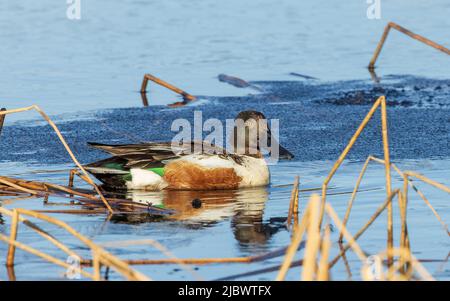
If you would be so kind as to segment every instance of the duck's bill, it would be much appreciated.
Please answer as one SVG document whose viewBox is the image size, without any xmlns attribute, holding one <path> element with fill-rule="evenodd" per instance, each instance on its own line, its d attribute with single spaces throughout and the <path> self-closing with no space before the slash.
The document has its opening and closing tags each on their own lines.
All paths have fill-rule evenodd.
<svg viewBox="0 0 450 301">
<path fill-rule="evenodd" d="M 278 160 L 290 160 L 294 158 L 294 155 L 286 149 L 280 144 L 278 142 L 275 138 L 272 137 L 270 129 L 267 134 L 268 144 L 272 146 L 270 147 L 278 147 Z M 272 148 L 271 153 L 273 150 Z"/>
<path fill-rule="evenodd" d="M 294 155 L 286 149 L 283 146 L 279 145 L 279 159 L 284 160 L 290 160 L 294 158 Z"/>
</svg>

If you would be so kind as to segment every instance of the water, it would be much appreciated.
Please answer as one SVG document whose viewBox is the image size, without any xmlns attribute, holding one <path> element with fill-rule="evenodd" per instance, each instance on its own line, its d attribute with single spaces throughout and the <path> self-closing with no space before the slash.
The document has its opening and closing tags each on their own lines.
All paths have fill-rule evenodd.
<svg viewBox="0 0 450 301">
<path fill-rule="evenodd" d="M 378 95 L 387 94 L 392 157 L 401 169 L 417 171 L 449 186 L 450 153 L 449 84 L 448 75 L 450 64 L 448 56 L 393 31 L 379 59 L 377 71 L 382 83 L 373 85 L 366 68 L 386 23 L 391 20 L 448 47 L 448 35 L 450 2 L 435 0 L 432 6 L 422 1 L 382 1 L 382 20 L 370 20 L 366 18 L 367 1 L 221 1 L 82 1 L 82 20 L 73 22 L 66 18 L 66 1 L 20 1 L 0 2 L 0 70 L 0 107 L 14 108 L 37 104 L 53 117 L 80 161 L 86 163 L 103 158 L 104 154 L 87 148 L 86 141 L 126 143 L 142 140 L 166 140 L 171 138 L 170 124 L 176 118 L 192 119 L 194 110 L 201 110 L 205 118 L 233 118 L 239 111 L 251 108 L 262 111 L 270 118 L 280 118 L 280 142 L 296 155 L 296 160 L 271 166 L 272 182 L 270 187 L 238 191 L 199 193 L 185 192 L 129 193 L 130 200 L 158 202 L 179 212 L 172 220 L 153 222 L 136 217 L 107 219 L 101 215 L 54 215 L 98 243 L 123 240 L 154 239 L 182 258 L 251 256 L 274 250 L 288 244 L 291 236 L 284 226 L 294 175 L 301 175 L 301 189 L 314 189 L 320 186 L 331 166 Z M 0 142 L 0 167 L 3 175 L 66 184 L 68 171 L 73 166 L 49 127 L 42 122 L 33 112 L 7 116 Z M 449 249 L 448 237 L 427 206 L 411 190 L 408 216 L 413 254 L 420 259 L 445 259 Z M 381 156 L 379 121 L 371 121 L 330 187 L 328 199 L 341 218 L 363 160 L 370 154 Z M 154 279 L 216 279 L 280 264 L 281 257 L 258 263 L 194 266 L 194 275 L 175 265 L 135 267 Z M 349 223 L 350 231 L 355 234 L 385 198 L 383 168 L 374 164 L 368 171 Z M 161 77 L 195 95 L 203 95 L 202 100 L 191 106 L 169 110 L 165 105 L 178 100 L 172 93 L 151 84 L 149 96 L 151 107 L 142 109 L 139 89 L 143 74 L 148 72 Z M 34 256 L 17 251 L 16 279 L 63 279 L 64 270 L 44 262 Z M 361 238 L 361 247 L 373 255 L 386 247 L 386 213 Z M 162 253 L 149 245 L 128 248 L 112 247 L 107 249 L 122 258 L 166 258 Z M 422 184 L 418 184 L 445 222 L 449 223 L 448 195 Z M 41 200 L 1 201 L 6 208 L 49 209 L 67 209 L 72 207 L 55 204 L 64 200 L 52 198 L 46 206 Z M 22 226 L 18 240 L 65 260 L 65 256 Z M 219 73 L 239 76 L 263 88 L 263 93 L 250 89 L 238 89 L 216 80 Z M 47 224 L 46 229 L 87 258 L 90 253 L 68 234 Z M 449 268 L 436 262 L 423 264 L 438 280 L 449 280 Z M 353 279 L 359 279 L 360 264 L 356 256 L 348 255 Z M 333 271 L 333 279 L 348 279 L 348 273 L 340 261 Z M 318 77 L 320 81 L 307 81 L 288 75 L 291 71 Z M 274 279 L 274 272 L 242 278 L 254 280 Z M 311 191 L 301 193 L 300 206 L 303 210 Z M 195 198 L 203 199 L 202 207 L 194 210 L 190 201 Z M 9 218 L 3 217 L 0 232 L 8 233 Z M 290 280 L 299 279 L 299 267 L 287 275 Z M 0 266 L 5 257 L 6 245 L 0 244 Z M 0 269 L 0 280 L 7 279 L 7 269 Z M 395 240 L 399 237 L 399 225 L 395 223 Z M 338 234 L 335 230 L 331 238 L 336 243 Z M 119 279 L 117 274 L 111 273 L 111 279 Z M 401 186 L 396 176 L 394 187 Z M 396 76 L 389 74 L 414 74 Z"/>
<path fill-rule="evenodd" d="M 137 106 L 140 102 L 137 92 L 144 73 L 152 73 L 196 95 L 244 95 L 253 91 L 236 89 L 218 81 L 216 77 L 220 72 L 235 75 L 248 80 L 279 80 L 294 79 L 288 73 L 297 72 L 328 80 L 359 79 L 370 78 L 366 68 L 387 21 L 393 21 L 448 47 L 450 42 L 448 34 L 450 25 L 450 3 L 445 0 L 434 0 L 433 5 L 419 0 L 407 1 L 403 0 L 383 1 L 381 20 L 369 20 L 366 15 L 367 1 L 298 1 L 292 0 L 274 1 L 264 0 L 243 2 L 238 0 L 220 1 L 153 1 L 129 0 L 117 2 L 103 0 L 81 1 L 81 21 L 72 21 L 66 18 L 67 3 L 63 0 L 19 0 L 0 3 L 0 71 L 0 105 L 10 108 L 39 104 L 51 114 L 103 108 Z M 398 73 L 448 78 L 450 63 L 446 55 L 393 31 L 379 60 L 379 75 Z M 173 102 L 175 96 L 153 86 L 150 104 L 165 104 Z"/>
<path fill-rule="evenodd" d="M 307 190 L 300 193 L 300 209 L 302 213 L 310 195 L 317 191 L 330 167 L 330 162 L 312 161 L 308 162 L 286 162 L 272 169 L 272 187 L 233 191 L 211 192 L 187 192 L 133 193 L 128 196 L 134 200 L 160 202 L 168 208 L 176 209 L 179 213 L 170 220 L 150 223 L 136 217 L 123 218 L 117 217 L 108 222 L 104 215 L 53 215 L 68 223 L 77 231 L 98 243 L 145 239 L 153 239 L 165 246 L 174 255 L 181 258 L 197 258 L 238 257 L 262 254 L 289 245 L 290 235 L 284 225 L 288 209 L 292 180 L 295 175 L 301 175 L 301 189 Z M 447 234 L 429 209 L 416 193 L 410 191 L 408 222 L 413 255 L 420 259 L 445 259 L 450 245 Z M 281 257 L 261 262 L 246 264 L 193 265 L 194 275 L 176 265 L 136 266 L 138 270 L 157 280 L 181 280 L 198 278 L 212 280 L 272 266 L 281 263 Z M 383 167 L 375 163 L 370 165 L 363 181 L 348 224 L 351 233 L 356 233 L 385 199 Z M 338 214 L 343 217 L 354 183 L 362 166 L 361 162 L 349 161 L 344 164 L 331 183 L 328 199 Z M 15 274 L 18 280 L 42 279 L 63 279 L 64 269 L 46 263 L 38 258 L 17 250 Z M 402 160 L 396 163 L 400 169 L 417 171 L 448 185 L 449 160 Z M 358 241 L 363 250 L 371 254 L 377 254 L 386 248 L 386 213 L 383 213 Z M 43 166 L 34 166 L 35 173 L 24 174 L 20 165 L 15 168 L 9 167 L 9 176 L 31 177 L 62 184 L 67 183 L 68 170 L 63 166 L 53 166 L 51 173 L 42 171 Z M 110 251 L 121 258 L 130 259 L 150 259 L 167 258 L 149 244 L 129 247 L 108 247 Z M 46 210 L 67 209 L 77 209 L 77 206 L 57 205 L 68 201 L 52 197 L 46 206 L 39 200 L 4 201 L 4 207 Z M 450 212 L 445 194 L 422 183 L 416 183 L 420 190 L 425 194 L 439 214 L 447 223 Z M 32 246 L 64 260 L 64 254 L 37 237 L 32 231 L 21 226 L 18 238 Z M 42 226 L 83 256 L 90 257 L 89 253 L 75 238 L 55 227 L 47 225 Z M 439 262 L 423 263 L 436 279 L 445 280 L 450 278 L 448 267 Z M 360 261 L 351 251 L 348 258 L 353 280 L 360 279 Z M 333 280 L 344 280 L 349 277 L 341 260 L 332 270 Z M 397 245 L 400 231 L 398 207 L 394 202 L 394 237 Z M 257 280 L 273 280 L 277 273 L 267 273 L 238 279 Z M 287 279 L 294 280 L 299 278 L 299 268 L 293 268 Z M 203 202 L 200 208 L 194 209 L 191 203 L 194 198 L 200 198 Z M 395 174 L 393 187 L 401 187 L 401 180 Z M 339 232 L 336 228 L 332 235 L 332 241 L 337 242 Z M 7 279 L 6 268 L 0 270 L 0 279 Z M 5 254 L 7 249 L 5 244 L 0 244 L 0 254 Z M 113 271 L 110 279 L 121 279 Z M 303 251 L 296 257 L 301 258 Z"/>
</svg>

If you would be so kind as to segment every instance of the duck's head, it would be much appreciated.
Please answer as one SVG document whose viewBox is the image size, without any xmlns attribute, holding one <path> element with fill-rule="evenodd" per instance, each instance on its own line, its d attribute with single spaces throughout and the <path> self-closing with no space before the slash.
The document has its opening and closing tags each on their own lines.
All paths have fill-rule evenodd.
<svg viewBox="0 0 450 301">
<path fill-rule="evenodd" d="M 269 151 L 278 145 L 279 151 L 278 150 L 279 159 L 291 159 L 295 156 L 277 142 L 277 140 L 272 135 L 270 127 L 264 114 L 260 112 L 250 110 L 248 111 L 243 111 L 238 114 L 235 119 L 236 125 L 234 128 L 234 138 L 233 145 L 236 151 L 238 143 L 238 138 L 242 140 L 242 136 L 239 136 L 238 131 L 238 127 L 243 125 L 244 130 L 240 131 L 245 133 L 245 153 L 249 153 L 251 149 L 255 149 L 259 152 L 264 149 Z"/>
</svg>

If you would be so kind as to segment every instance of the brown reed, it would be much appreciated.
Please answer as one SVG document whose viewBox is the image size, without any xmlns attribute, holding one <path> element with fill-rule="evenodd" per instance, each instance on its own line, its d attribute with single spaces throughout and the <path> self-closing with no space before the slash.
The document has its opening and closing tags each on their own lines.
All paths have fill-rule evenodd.
<svg viewBox="0 0 450 301">
<path fill-rule="evenodd" d="M 176 93 L 181 95 L 185 100 L 191 101 L 196 100 L 196 97 L 182 90 L 177 87 L 166 82 L 161 79 L 154 76 L 150 74 L 145 74 L 141 85 L 141 89 L 140 92 L 142 93 L 146 93 L 147 86 L 149 81 L 152 81 Z M 148 101 L 146 97 L 144 101 L 144 106 L 148 106 Z"/>
<path fill-rule="evenodd" d="M 0 115 L 0 135 L 1 135 L 4 123 L 5 117 L 5 115 Z M 1 108 L 0 111 L 6 111 L 6 109 L 5 108 Z"/>
<path fill-rule="evenodd" d="M 361 182 L 366 171 L 371 157 L 369 156 L 366 160 L 359 175 L 355 186 L 352 192 L 350 199 L 348 203 L 346 212 L 343 221 L 343 225 L 346 226 L 348 221 L 353 203 L 356 197 L 356 195 L 359 189 Z M 341 233 L 339 237 L 339 242 L 342 242 L 343 234 Z"/>
<path fill-rule="evenodd" d="M 46 239 L 60 249 L 68 255 L 71 256 L 81 257 L 79 255 L 68 248 L 63 244 L 60 242 L 47 232 L 42 229 L 38 226 L 30 221 L 24 218 L 19 215 L 18 217 L 19 221 L 36 232 L 41 236 Z M 0 213 L 4 215 L 12 217 L 14 216 L 13 211 L 8 210 L 4 208 L 0 207 Z"/>
<path fill-rule="evenodd" d="M 287 225 L 288 229 L 289 229 L 292 223 L 293 216 L 294 218 L 294 224 L 296 224 L 298 220 L 298 204 L 299 184 L 299 176 L 296 176 L 294 181 L 294 185 L 291 193 L 291 197 L 290 201 L 289 206 L 287 221 Z"/>
<path fill-rule="evenodd" d="M 381 108 L 382 134 L 383 145 L 383 149 L 385 164 L 385 170 L 386 190 L 387 198 L 391 195 L 392 188 L 391 187 L 392 180 L 391 179 L 391 168 L 390 161 L 389 144 L 388 133 L 387 114 L 385 97 L 382 95 Z M 387 227 L 388 232 L 387 243 L 387 249 L 391 249 L 393 246 L 393 209 L 392 202 L 390 202 L 387 207 L 388 215 L 388 223 Z M 394 259 L 388 256 L 388 265 L 391 265 Z"/>
<path fill-rule="evenodd" d="M 139 272 L 132 270 L 129 265 L 122 261 L 79 233 L 62 221 L 56 219 L 37 212 L 18 208 L 14 210 L 17 214 L 17 221 L 20 221 L 20 215 L 29 216 L 57 226 L 63 229 L 79 240 L 91 249 L 102 265 L 110 266 L 129 280 L 148 280 L 149 278 Z M 17 241 L 15 235 L 11 234 L 10 238 L 0 233 L 0 239 L 12 245 L 30 253 L 40 257 L 52 263 L 68 268 L 68 264 L 54 257 L 30 247 Z M 80 272 L 87 277 L 92 278 L 92 275 L 81 270 Z M 9 266 L 15 265 L 12 260 L 7 261 Z M 8 258 L 14 258 L 9 251 L 8 253 Z M 2 208 L 2 213 L 10 210 Z M 11 212 L 8 214 L 14 216 L 15 213 Z"/>
<path fill-rule="evenodd" d="M 332 168 L 330 172 L 324 181 L 322 187 L 322 198 L 320 220 L 320 226 L 322 223 L 326 201 L 326 197 L 328 185 L 334 175 L 344 160 L 356 141 L 379 106 L 381 105 L 381 113 L 382 135 L 383 149 L 385 162 L 386 188 L 387 196 L 391 195 L 390 157 L 389 152 L 387 117 L 386 102 L 385 97 L 381 96 L 376 101 L 356 131 Z M 390 249 L 393 245 L 393 221 L 392 206 L 388 205 L 388 235 L 387 244 Z M 392 261 L 392 257 L 387 260 L 390 264 Z"/>
<path fill-rule="evenodd" d="M 28 111 L 35 110 L 43 117 L 52 128 L 58 137 L 60 141 L 75 164 L 82 172 L 86 177 L 89 183 L 95 190 L 104 204 L 111 214 L 115 212 L 113 210 L 108 202 L 100 191 L 98 187 L 94 182 L 75 156 L 64 138 L 56 125 L 40 107 L 36 105 L 31 106 L 17 109 L 2 111 L 0 111 L 0 115 L 3 115 Z"/>
<path fill-rule="evenodd" d="M 425 196 L 412 182 L 407 175 L 406 172 L 402 172 L 395 164 L 391 163 L 391 167 L 395 170 L 398 175 L 404 179 L 403 188 L 403 194 L 407 205 L 408 193 L 407 185 L 409 185 L 423 200 L 433 213 L 447 233 L 448 236 L 450 236 L 450 232 L 448 227 L 428 200 Z M 349 215 L 352 208 L 353 204 L 355 198 L 361 182 L 361 180 L 367 169 L 368 162 L 374 162 L 385 165 L 385 161 L 381 159 L 377 158 L 373 156 L 368 156 L 359 176 L 354 189 L 347 208 L 344 220 L 344 225 L 347 225 Z M 447 192 L 449 188 L 441 184 L 420 175 L 420 177 L 426 179 L 428 183 L 435 187 Z M 342 235 L 340 235 L 340 240 L 342 240 Z M 412 173 L 417 175 L 417 173 Z"/>
<path fill-rule="evenodd" d="M 424 280 L 432 280 L 431 276 L 411 253 L 407 224 L 408 185 L 414 189 L 431 209 L 448 233 L 448 228 L 426 198 L 412 183 L 410 178 L 414 178 L 449 193 L 449 188 L 444 185 L 412 171 L 401 172 L 390 160 L 389 151 L 386 101 L 384 97 L 379 97 L 332 168 L 322 186 L 322 197 L 312 195 L 299 222 L 295 220 L 290 246 L 257 256 L 230 258 L 191 258 L 183 259 L 177 258 L 165 247 L 154 240 L 116 242 L 102 245 L 126 246 L 137 244 L 150 244 L 170 258 L 164 259 L 141 259 L 121 260 L 59 220 L 34 211 L 17 208 L 13 211 L 0 207 L 0 213 L 12 217 L 9 237 L 0 233 L 0 240 L 8 243 L 7 266 L 13 267 L 16 247 L 63 267 L 68 268 L 68 264 L 52 256 L 17 241 L 18 226 L 20 221 L 68 254 L 78 256 L 66 246 L 22 216 L 29 216 L 60 227 L 75 237 L 91 249 L 92 260 L 80 258 L 83 265 L 92 266 L 93 272 L 80 271 L 83 275 L 94 280 L 101 280 L 101 266 L 111 267 L 128 280 L 149 280 L 148 277 L 130 268 L 133 264 L 177 264 L 190 272 L 189 264 L 231 263 L 248 263 L 262 261 L 284 255 L 284 260 L 280 266 L 276 280 L 284 280 L 289 269 L 294 266 L 303 265 L 300 277 L 304 280 L 329 280 L 331 269 L 341 257 L 345 260 L 346 252 L 351 249 L 365 265 L 368 257 L 356 241 L 387 207 L 388 215 L 388 245 L 386 251 L 377 255 L 381 258 L 387 258 L 388 270 L 381 277 L 386 280 L 408 280 L 415 279 L 415 272 Z M 343 221 L 341 221 L 330 204 L 326 202 L 327 186 L 376 110 L 381 104 L 382 134 L 384 160 L 369 156 L 364 164 L 350 198 Z M 19 180 L 0 176 L 0 184 L 2 191 L 15 193 L 20 198 L 25 195 L 32 196 L 42 196 L 67 194 L 74 199 L 81 200 L 86 207 L 95 208 L 100 201 L 109 210 L 107 204 L 123 203 L 121 208 L 134 208 L 139 205 L 110 198 L 106 199 L 81 167 L 81 173 L 77 170 L 71 171 L 68 187 L 47 183 Z M 346 227 L 355 198 L 368 165 L 372 161 L 383 164 L 385 168 L 387 198 L 359 231 L 353 236 Z M 330 261 L 329 254 L 333 245 L 330 239 L 330 229 L 327 225 L 321 236 L 320 230 L 324 214 L 329 217 L 340 231 L 339 240 L 345 239 L 347 243 L 344 247 L 339 243 L 340 253 Z M 401 221 L 400 248 L 393 248 L 393 233 L 392 200 L 397 195 Z M 289 204 L 288 224 L 292 224 L 292 216 L 298 216 L 299 177 L 296 177 Z M 8 113 L 36 109 L 53 128 L 74 162 L 78 162 L 58 130 L 43 112 L 33 106 L 32 107 L 3 112 L 3 116 Z M 100 199 L 83 191 L 72 189 L 75 174 L 93 186 Z M 403 179 L 403 189 L 392 191 L 390 170 L 392 167 Z M 300 261 L 293 261 L 305 234 L 307 232 L 304 256 Z M 97 212 L 101 210 L 45 210 L 46 212 L 77 213 Z M 7 270 L 11 278 L 15 278 L 14 271 Z M 346 261 L 346 268 L 351 278 L 351 271 Z M 392 262 L 395 256 L 400 257 L 396 263 Z M 363 268 L 362 276 L 364 280 L 367 276 Z"/>
<path fill-rule="evenodd" d="M 322 240 L 322 244 L 320 252 L 321 252 L 321 256 L 318 269 L 318 275 L 317 279 L 320 281 L 327 281 L 330 279 L 329 270 L 329 264 L 328 260 L 331 247 L 332 244 L 330 238 L 330 231 L 331 233 L 330 227 L 327 226 L 325 229 Z"/>
<path fill-rule="evenodd" d="M 401 26 L 393 22 L 389 22 L 386 26 L 382 36 L 377 46 L 373 56 L 369 64 L 368 69 L 375 69 L 375 64 L 382 49 L 390 31 L 392 28 L 404 34 L 425 44 L 443 52 L 450 55 L 450 49 L 436 43 L 420 35 L 416 34 Z"/>
<path fill-rule="evenodd" d="M 393 198 L 398 194 L 400 190 L 399 191 L 398 189 L 391 193 L 391 194 L 369 219 L 363 227 L 361 227 L 359 231 L 354 235 L 354 239 L 357 240 L 367 229 L 380 215 L 392 201 Z M 347 250 L 351 247 L 350 242 L 343 247 L 343 249 L 330 263 L 331 268 Z M 343 225 L 342 224 L 342 229 L 339 230 L 341 231 L 345 231 L 343 230 L 347 228 Z M 345 238 L 345 234 L 344 232 L 344 236 Z"/>
<path fill-rule="evenodd" d="M 423 280 L 428 281 L 433 281 L 434 279 L 429 273 L 411 253 L 409 250 L 400 248 L 391 248 L 393 249 L 388 249 L 376 255 L 381 259 L 388 257 L 398 256 L 406 261 L 410 264 L 412 269 L 409 273 L 409 277 L 405 277 L 401 275 L 397 277 L 394 273 L 400 270 L 403 263 L 401 260 L 396 266 L 391 266 L 385 274 L 380 276 L 382 279 L 394 281 L 401 280 L 408 280 L 411 278 L 413 270 L 419 274 Z"/>
<path fill-rule="evenodd" d="M 414 178 L 418 179 L 424 182 L 441 190 L 445 192 L 450 193 L 450 188 L 442 184 L 428 178 L 418 173 L 411 171 L 405 171 L 404 174 L 409 178 L 413 177 Z"/>
<path fill-rule="evenodd" d="M 17 237 L 18 227 L 19 218 L 19 214 L 17 210 L 13 210 L 13 214 L 11 223 L 10 238 L 11 241 L 15 241 Z M 7 256 L 6 265 L 10 267 L 14 265 L 15 251 L 15 245 L 11 244 L 10 243 Z"/>
<path fill-rule="evenodd" d="M 309 203 L 302 218 L 299 224 L 294 226 L 294 232 L 292 238 L 291 243 L 287 248 L 285 257 L 277 275 L 276 280 L 280 281 L 284 280 L 287 273 L 289 269 L 292 265 L 292 262 L 301 242 L 306 229 L 309 222 L 310 214 L 310 210 Z"/>
<path fill-rule="evenodd" d="M 307 240 L 305 248 L 305 252 L 304 256 L 302 274 L 302 280 L 306 281 L 310 281 L 314 280 L 317 274 L 317 265 L 316 261 L 317 257 L 320 247 L 320 231 L 319 233 L 320 225 L 319 226 L 320 218 L 320 198 L 318 195 L 314 195 L 310 198 L 309 205 L 309 222 L 307 228 Z"/>
<path fill-rule="evenodd" d="M 103 202 L 89 191 L 85 190 L 73 189 L 68 187 L 46 182 L 28 181 L 24 181 L 24 180 L 0 176 L 0 183 L 3 183 L 8 186 L 4 188 L 14 189 L 21 192 L 28 193 L 35 196 L 41 196 L 48 197 L 49 195 L 54 196 L 68 198 L 77 201 L 85 207 L 88 207 L 90 211 L 85 213 L 106 213 L 103 209 L 105 207 Z M 136 203 L 129 200 L 109 198 L 105 198 L 106 201 L 116 209 L 115 214 L 127 212 L 144 213 L 149 213 L 162 216 L 172 214 L 172 211 L 144 204 Z M 61 210 L 59 213 L 80 213 L 80 211 L 76 211 L 71 212 L 66 210 Z M 50 211 L 57 213 L 59 211 Z"/>
<path fill-rule="evenodd" d="M 344 150 L 341 154 L 338 159 L 335 163 L 332 168 L 322 185 L 322 195 L 321 200 L 322 198 L 321 211 L 321 217 L 320 221 L 322 222 L 324 211 L 326 200 L 326 196 L 328 185 L 334 175 L 342 163 L 359 136 L 379 106 L 382 100 L 381 96 L 374 104 L 352 137 Z"/>
</svg>

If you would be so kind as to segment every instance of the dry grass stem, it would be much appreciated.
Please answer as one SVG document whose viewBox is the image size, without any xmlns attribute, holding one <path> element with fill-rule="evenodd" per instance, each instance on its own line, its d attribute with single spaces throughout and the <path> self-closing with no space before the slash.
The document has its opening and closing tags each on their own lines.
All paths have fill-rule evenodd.
<svg viewBox="0 0 450 301">
<path fill-rule="evenodd" d="M 395 29 L 404 34 L 425 44 L 443 52 L 450 55 L 450 49 L 436 43 L 420 35 L 416 34 L 401 26 L 393 22 L 389 22 L 386 26 L 382 36 L 377 46 L 373 56 L 368 67 L 371 71 L 375 68 L 375 64 L 377 60 L 385 42 L 391 29 L 391 28 Z"/>
<path fill-rule="evenodd" d="M 362 263 L 361 275 L 364 280 L 374 280 L 368 266 L 368 256 L 356 242 L 386 209 L 387 213 L 387 249 L 375 256 L 386 260 L 387 269 L 384 269 L 383 260 L 379 262 L 381 280 L 434 280 L 430 274 L 412 254 L 407 219 L 409 186 L 421 197 L 450 236 L 448 227 L 425 196 L 413 183 L 412 179 L 418 180 L 450 194 L 450 188 L 413 171 L 402 171 L 390 161 L 387 108 L 385 96 L 381 96 L 375 102 L 332 167 L 321 187 L 321 196 L 313 194 L 306 205 L 303 215 L 299 217 L 299 193 L 316 190 L 315 188 L 299 190 L 299 176 L 295 177 L 290 197 L 286 226 L 293 229 L 290 244 L 286 247 L 259 255 L 244 257 L 218 258 L 178 258 L 167 248 L 154 239 L 113 242 L 98 244 L 75 230 L 66 223 L 42 213 L 77 214 L 100 214 L 109 213 L 105 223 L 109 222 L 113 214 L 148 214 L 156 216 L 169 216 L 173 211 L 114 197 L 106 197 L 74 155 L 58 128 L 48 116 L 36 105 L 12 110 L 0 110 L 0 133 L 5 114 L 35 110 L 46 120 L 58 137 L 77 168 L 70 170 L 68 187 L 44 182 L 32 181 L 0 176 L 0 197 L 16 197 L 5 201 L 10 204 L 15 201 L 33 198 L 43 198 L 46 206 L 69 206 L 80 205 L 81 209 L 31 210 L 17 208 L 10 210 L 0 206 L 0 214 L 11 218 L 9 237 L 0 232 L 0 240 L 8 244 L 6 259 L 9 279 L 15 279 L 14 266 L 16 248 L 41 258 L 50 263 L 68 269 L 71 265 L 53 256 L 18 241 L 19 223 L 25 225 L 69 256 L 76 256 L 84 269 L 92 268 L 92 273 L 80 269 L 81 275 L 94 280 L 107 280 L 108 276 L 102 277 L 102 267 L 114 270 L 127 280 L 151 280 L 148 276 L 132 268 L 131 265 L 145 265 L 174 264 L 178 265 L 198 280 L 202 279 L 190 265 L 223 264 L 229 263 L 244 264 L 264 261 L 283 256 L 282 262 L 277 265 L 228 277 L 230 279 L 277 271 L 276 281 L 285 280 L 288 272 L 293 266 L 301 266 L 301 279 L 307 281 L 316 280 L 325 281 L 330 280 L 330 271 L 342 256 L 349 280 L 352 274 L 346 255 L 350 249 Z M 328 185 L 378 108 L 381 112 L 381 136 L 384 158 L 380 159 L 369 155 L 362 167 L 350 196 L 342 222 L 327 199 Z M 353 207 L 363 179 L 371 162 L 375 162 L 383 165 L 386 190 L 386 198 L 360 229 L 353 236 L 347 227 Z M 41 222 L 59 227 L 82 243 L 90 252 L 92 259 L 83 258 L 66 245 L 27 218 L 37 219 Z M 150 245 L 168 258 L 154 259 L 132 259 L 122 260 L 105 249 L 109 247 L 130 247 L 137 245 Z M 144 96 L 149 80 L 157 83 L 183 96 L 185 104 L 196 97 L 149 74 L 145 74 L 141 89 Z M 399 247 L 394 247 L 394 234 L 393 200 L 397 196 L 400 216 Z M 403 179 L 401 190 L 392 188 L 391 168 Z M 391 27 L 401 31 L 405 30 L 390 22 L 376 52 L 375 61 Z M 91 186 L 93 190 L 73 187 L 76 176 Z M 332 243 L 331 222 L 339 229 L 339 244 Z M 49 197 L 54 197 L 70 199 L 70 203 L 47 202 Z M 338 254 L 330 260 L 330 255 L 336 245 L 339 245 Z M 299 251 L 304 246 L 303 259 L 294 260 Z M 321 232 L 324 215 L 327 215 L 327 225 Z M 437 259 L 423 259 L 422 262 L 435 262 Z M 347 244 L 341 244 L 344 238 Z"/>
<path fill-rule="evenodd" d="M 319 250 L 320 244 L 320 197 L 317 195 L 313 195 L 309 202 L 309 222 L 307 228 L 307 240 L 305 248 L 305 252 L 304 256 L 302 274 L 302 280 L 309 281 L 314 280 L 317 274 L 317 254 Z"/>
<path fill-rule="evenodd" d="M 330 279 L 329 272 L 329 267 L 328 263 L 330 250 L 331 248 L 330 232 L 330 228 L 331 227 L 327 226 L 324 232 L 322 241 L 321 254 L 318 271 L 318 280 L 321 281 L 327 281 Z"/>
<path fill-rule="evenodd" d="M 11 241 L 15 241 L 17 238 L 18 226 L 19 218 L 19 214 L 17 210 L 13 210 L 13 214 L 11 223 L 10 238 Z M 10 267 L 15 265 L 14 264 L 15 252 L 16 248 L 14 244 L 10 244 L 8 250 L 6 265 Z"/>
<path fill-rule="evenodd" d="M 285 279 L 287 273 L 292 264 L 292 262 L 299 247 L 306 229 L 307 225 L 309 222 L 309 204 L 299 225 L 295 225 L 291 243 L 287 249 L 286 254 L 276 279 L 277 281 L 281 281 Z"/>
<path fill-rule="evenodd" d="M 376 211 L 361 229 L 354 235 L 354 239 L 357 240 L 367 229 L 380 215 L 386 208 L 391 201 L 392 203 L 392 199 L 399 193 L 399 190 L 395 190 Z M 341 256 L 350 248 L 350 244 L 346 244 L 343 248 L 343 249 L 330 263 L 330 267 L 334 266 Z"/>
<path fill-rule="evenodd" d="M 89 184 L 93 186 L 102 201 L 108 209 L 110 213 L 113 213 L 113 210 L 97 186 L 83 167 L 79 162 L 75 156 L 64 138 L 55 123 L 49 118 L 45 112 L 40 109 L 37 105 L 33 105 L 28 107 L 10 110 L 4 111 L 0 111 L 0 115 L 4 115 L 9 114 L 21 112 L 35 110 L 45 119 L 52 128 L 60 140 L 72 160 L 75 164 L 82 172 L 88 180 Z"/>
<path fill-rule="evenodd" d="M 166 82 L 161 79 L 154 76 L 150 74 L 145 74 L 142 83 L 140 92 L 144 94 L 146 93 L 147 87 L 149 81 L 152 81 L 176 93 L 181 95 L 185 100 L 191 101 L 196 100 L 196 97 Z M 144 106 L 148 106 L 148 101 L 146 97 L 144 101 Z"/>
<path fill-rule="evenodd" d="M 352 137 L 344 150 L 341 154 L 338 159 L 335 163 L 332 168 L 322 185 L 322 198 L 320 220 L 320 224 L 322 224 L 323 217 L 326 200 L 326 196 L 328 185 L 334 175 L 344 160 L 351 149 L 362 132 L 383 100 L 385 101 L 385 97 L 381 97 L 376 100 L 374 104 Z"/>
<path fill-rule="evenodd" d="M 382 131 L 383 149 L 385 165 L 385 170 L 386 192 L 388 198 L 391 194 L 392 189 L 391 186 L 392 181 L 391 178 L 391 174 L 390 155 L 389 146 L 388 131 L 387 116 L 386 101 L 384 96 L 382 96 L 381 103 L 381 109 Z M 392 202 L 389 202 L 387 209 L 388 213 L 387 238 L 387 248 L 389 249 L 393 248 L 393 239 L 394 241 L 393 232 L 393 209 Z M 391 265 L 393 261 L 392 257 L 388 257 L 388 265 Z"/>
<path fill-rule="evenodd" d="M 298 200 L 299 182 L 299 178 L 300 177 L 296 176 L 291 194 L 291 199 L 290 199 L 288 215 L 287 220 L 287 224 L 288 230 L 292 224 L 292 219 L 294 215 L 294 224 L 296 224 L 297 218 L 295 218 L 295 215 L 298 215 L 298 208 L 296 208 L 296 206 L 298 207 Z"/>
<path fill-rule="evenodd" d="M 360 186 L 361 182 L 366 171 L 369 163 L 370 161 L 370 155 L 366 160 L 359 175 L 356 183 L 352 192 L 350 199 L 348 203 L 346 212 L 343 221 L 343 225 L 346 226 L 348 221 L 353 204 Z M 343 234 L 341 231 L 339 238 L 339 241 L 342 242 Z"/>
</svg>

